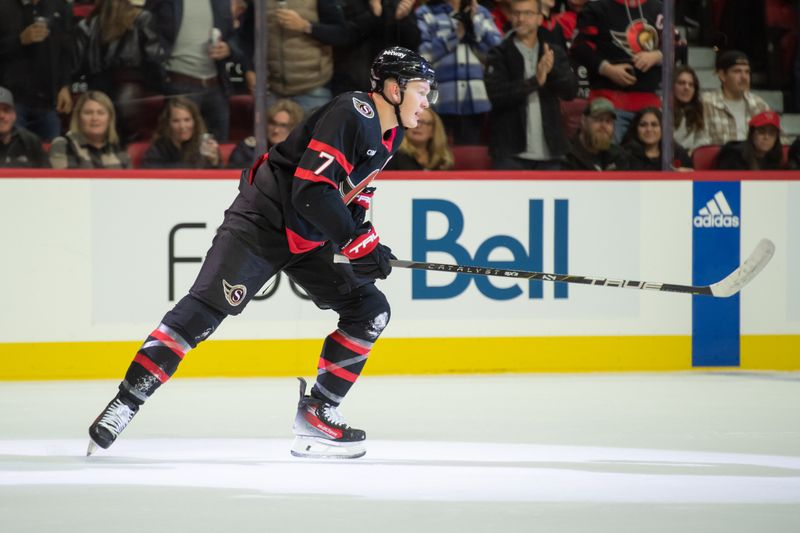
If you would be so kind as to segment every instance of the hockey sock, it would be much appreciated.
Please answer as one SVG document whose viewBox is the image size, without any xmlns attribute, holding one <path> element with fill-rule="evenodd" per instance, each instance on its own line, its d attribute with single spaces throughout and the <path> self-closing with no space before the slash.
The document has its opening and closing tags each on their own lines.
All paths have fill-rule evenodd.
<svg viewBox="0 0 800 533">
<path fill-rule="evenodd" d="M 360 374 L 365 364 L 374 342 L 357 338 L 345 332 L 341 329 L 338 329 L 326 337 L 319 362 L 317 380 L 311 392 L 312 396 L 331 404 L 338 406 Z"/>
<path fill-rule="evenodd" d="M 226 315 L 201 301 L 191 295 L 186 295 L 164 317 L 161 324 L 149 335 L 133 360 L 120 387 L 123 398 L 140 405 L 174 374 L 186 353 L 211 335 L 219 325 Z"/>
<path fill-rule="evenodd" d="M 140 405 L 173 375 L 184 356 L 193 347 L 183 337 L 170 327 L 162 323 L 149 335 L 135 356 L 133 361 L 129 367 L 124 380 L 120 385 L 120 390 L 126 398 Z"/>
</svg>

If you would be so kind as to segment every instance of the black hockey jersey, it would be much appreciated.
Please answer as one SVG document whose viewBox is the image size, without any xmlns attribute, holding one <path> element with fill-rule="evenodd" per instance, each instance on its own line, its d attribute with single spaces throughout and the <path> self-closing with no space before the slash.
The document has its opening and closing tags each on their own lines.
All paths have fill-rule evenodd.
<svg viewBox="0 0 800 533">
<path fill-rule="evenodd" d="M 263 155 L 243 177 L 240 188 L 252 187 L 271 202 L 254 202 L 262 209 L 271 204 L 280 208 L 290 250 L 294 253 L 303 253 L 314 249 L 329 240 L 339 247 L 355 236 L 356 222 L 347 204 L 379 173 L 397 150 L 403 136 L 403 129 L 395 127 L 382 135 L 381 125 L 373 100 L 375 95 L 362 92 L 350 92 L 341 94 L 314 112 L 295 128 L 285 141 L 276 145 Z M 246 196 L 254 193 L 244 190 Z"/>
<path fill-rule="evenodd" d="M 636 83 L 632 86 L 623 88 L 616 85 L 609 79 L 599 74 L 600 64 L 605 60 L 612 64 L 628 63 L 632 64 L 634 54 L 638 52 L 659 50 L 663 26 L 663 9 L 661 0 L 604 0 L 587 3 L 578 16 L 577 23 L 577 33 L 571 51 L 577 61 L 588 69 L 592 89 L 604 89 L 654 93 L 659 87 L 661 79 L 661 69 L 658 65 L 644 72 L 635 69 Z"/>
</svg>

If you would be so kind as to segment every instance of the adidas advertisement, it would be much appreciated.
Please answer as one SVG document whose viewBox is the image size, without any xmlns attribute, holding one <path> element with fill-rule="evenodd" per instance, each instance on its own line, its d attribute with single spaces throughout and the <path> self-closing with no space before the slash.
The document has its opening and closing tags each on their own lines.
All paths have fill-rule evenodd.
<svg viewBox="0 0 800 533">
<path fill-rule="evenodd" d="M 697 228 L 739 228 L 739 217 L 735 215 L 728 201 L 722 191 L 717 191 L 711 199 L 702 207 L 697 211 L 697 215 L 693 218 L 693 225 Z"/>
<path fill-rule="evenodd" d="M 741 232 L 741 184 L 737 182 L 694 181 L 693 188 L 692 250 L 693 283 L 703 285 L 719 280 L 740 264 Z M 727 298 L 717 299 L 692 296 L 692 362 L 694 367 L 709 366 L 738 366 L 740 362 L 740 294 Z"/>
</svg>

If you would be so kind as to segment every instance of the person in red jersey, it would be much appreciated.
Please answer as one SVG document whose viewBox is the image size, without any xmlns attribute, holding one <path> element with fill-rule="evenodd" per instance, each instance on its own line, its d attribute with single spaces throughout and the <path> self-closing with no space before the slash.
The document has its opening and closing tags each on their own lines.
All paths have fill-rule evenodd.
<svg viewBox="0 0 800 533">
<path fill-rule="evenodd" d="M 308 116 L 286 139 L 261 156 L 252 167 L 241 172 L 239 193 L 226 213 L 193 286 L 147 338 L 129 367 L 118 393 L 88 429 L 91 440 L 87 455 L 98 447 L 109 448 L 144 403 L 175 371 L 187 352 L 209 337 L 227 315 L 238 315 L 267 280 L 282 270 L 304 289 L 318 307 L 335 311 L 339 316 L 338 326 L 324 341 L 313 388 L 305 395 L 306 383 L 301 377 L 300 398 L 293 428 L 296 438 L 291 453 L 301 456 L 355 458 L 364 454 L 365 431 L 348 426 L 337 408 L 362 371 L 372 347 L 390 319 L 390 307 L 384 294 L 375 286 L 375 279 L 385 279 L 391 271 L 392 251 L 381 243 L 376 230 L 364 219 L 374 191 L 369 184 L 396 152 L 407 128 L 415 128 L 420 116 L 437 98 L 435 75 L 429 63 L 415 52 L 398 46 L 383 50 L 373 61 L 371 71 L 372 92 L 350 92 L 341 94 Z M 347 259 L 334 261 L 335 253 Z"/>
</svg>

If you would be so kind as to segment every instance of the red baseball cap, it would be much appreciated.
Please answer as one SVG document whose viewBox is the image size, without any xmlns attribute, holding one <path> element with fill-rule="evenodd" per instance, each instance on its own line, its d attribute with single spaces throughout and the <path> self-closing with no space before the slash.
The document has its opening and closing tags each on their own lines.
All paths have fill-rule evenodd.
<svg viewBox="0 0 800 533">
<path fill-rule="evenodd" d="M 780 118 L 777 112 L 770 111 L 766 111 L 753 116 L 749 122 L 749 127 L 760 127 L 769 125 L 774 127 L 779 130 L 781 129 L 780 122 Z"/>
</svg>

